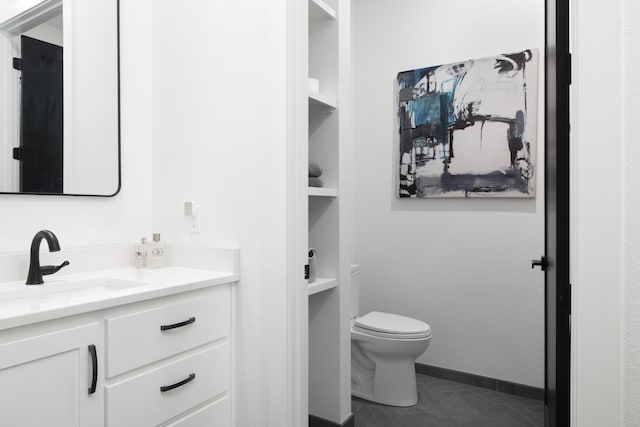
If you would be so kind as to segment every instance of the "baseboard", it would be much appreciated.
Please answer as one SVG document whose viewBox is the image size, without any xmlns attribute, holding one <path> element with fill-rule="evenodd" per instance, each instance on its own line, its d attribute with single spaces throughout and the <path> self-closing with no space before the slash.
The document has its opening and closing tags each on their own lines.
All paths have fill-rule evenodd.
<svg viewBox="0 0 640 427">
<path fill-rule="evenodd" d="M 479 387 L 538 400 L 544 401 L 545 389 L 511 382 L 492 378 L 434 366 L 418 363 L 415 364 L 416 373 Z"/>
<path fill-rule="evenodd" d="M 355 427 L 354 415 L 352 413 L 342 424 L 329 421 L 319 417 L 313 415 L 309 415 L 309 427 Z"/>
</svg>

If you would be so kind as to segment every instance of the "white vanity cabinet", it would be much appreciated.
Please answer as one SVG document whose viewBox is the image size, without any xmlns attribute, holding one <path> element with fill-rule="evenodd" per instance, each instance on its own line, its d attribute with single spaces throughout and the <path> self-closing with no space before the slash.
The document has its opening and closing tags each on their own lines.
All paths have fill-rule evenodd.
<svg viewBox="0 0 640 427">
<path fill-rule="evenodd" d="M 99 426 L 122 427 L 168 426 L 193 427 L 228 427 L 232 425 L 231 391 L 232 387 L 232 283 L 218 285 L 115 306 L 53 320 L 0 331 L 0 427 L 90 427 Z"/>
<path fill-rule="evenodd" d="M 209 289 L 120 308 L 111 312 L 105 322 L 106 330 L 106 366 L 107 378 L 105 392 L 107 427 L 133 427 L 162 425 L 166 423 L 177 426 L 231 426 L 231 406 L 230 402 L 231 376 L 231 285 L 223 285 Z"/>
<path fill-rule="evenodd" d="M 23 332 L 13 331 L 0 336 L 0 384 L 0 426 L 6 427 L 77 426 L 97 426 L 103 423 L 103 389 L 99 382 L 101 371 L 99 361 L 102 356 L 101 352 L 102 330 L 99 322 L 40 332 L 31 327 L 20 328 Z M 91 357 L 95 348 L 95 357 Z M 94 374 L 94 366 L 97 370 Z"/>
</svg>

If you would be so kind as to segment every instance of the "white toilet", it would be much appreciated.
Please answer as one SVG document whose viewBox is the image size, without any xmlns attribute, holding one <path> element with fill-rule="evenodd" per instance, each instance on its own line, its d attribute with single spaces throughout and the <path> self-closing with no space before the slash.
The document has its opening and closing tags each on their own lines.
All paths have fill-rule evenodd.
<svg viewBox="0 0 640 427">
<path fill-rule="evenodd" d="M 359 317 L 360 272 L 358 265 L 351 265 L 351 383 L 352 395 L 371 401 L 394 406 L 412 406 L 418 402 L 415 368 L 415 360 L 427 349 L 432 335 L 430 326 L 422 321 L 403 316 L 375 311 Z"/>
</svg>

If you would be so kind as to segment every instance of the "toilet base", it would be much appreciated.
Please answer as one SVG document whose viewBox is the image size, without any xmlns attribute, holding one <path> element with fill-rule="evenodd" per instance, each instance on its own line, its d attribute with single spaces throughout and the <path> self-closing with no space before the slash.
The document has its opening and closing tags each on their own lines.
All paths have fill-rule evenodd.
<svg viewBox="0 0 640 427">
<path fill-rule="evenodd" d="M 359 389 L 352 384 L 352 395 L 362 399 L 391 406 L 404 407 L 414 406 L 418 403 L 418 399 L 415 369 L 413 361 L 409 361 L 405 364 L 399 364 L 397 360 L 390 366 L 382 366 L 379 362 L 376 367 L 374 377 L 369 390 L 363 389 Z M 376 387 L 376 383 L 384 385 L 383 387 Z"/>
<path fill-rule="evenodd" d="M 416 353 L 403 357 L 381 357 L 377 354 L 370 351 L 363 351 L 363 347 L 369 347 L 366 342 L 352 341 L 352 373 L 351 377 L 352 395 L 366 400 L 391 406 L 406 407 L 415 405 L 418 401 L 415 367 Z M 423 350 L 427 347 L 427 342 L 421 344 Z"/>
</svg>

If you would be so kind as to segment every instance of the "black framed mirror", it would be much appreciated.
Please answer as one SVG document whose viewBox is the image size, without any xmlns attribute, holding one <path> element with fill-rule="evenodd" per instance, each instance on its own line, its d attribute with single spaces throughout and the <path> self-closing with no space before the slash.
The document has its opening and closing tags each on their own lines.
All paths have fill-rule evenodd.
<svg viewBox="0 0 640 427">
<path fill-rule="evenodd" d="M 3 0 L 0 10 L 0 194 L 60 195 L 109 197 L 117 194 L 121 186 L 119 42 L 119 0 Z"/>
</svg>

